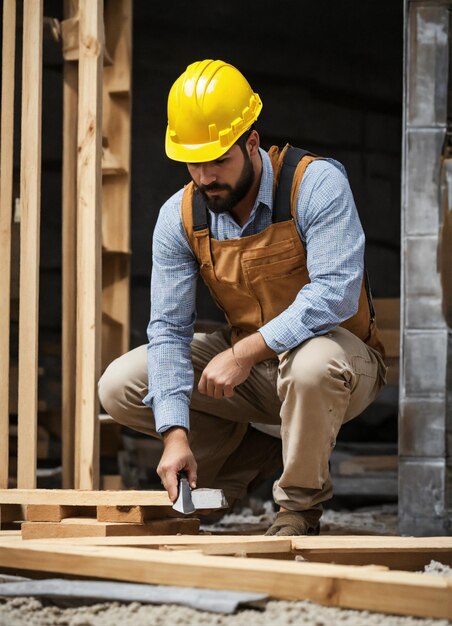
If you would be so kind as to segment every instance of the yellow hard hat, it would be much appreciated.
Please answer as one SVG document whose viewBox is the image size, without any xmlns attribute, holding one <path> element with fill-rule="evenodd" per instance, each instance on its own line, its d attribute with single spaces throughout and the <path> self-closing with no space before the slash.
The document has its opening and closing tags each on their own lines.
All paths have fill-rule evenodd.
<svg viewBox="0 0 452 626">
<path fill-rule="evenodd" d="M 190 64 L 186 70 L 174 83 L 168 96 L 168 122 L 165 145 L 167 156 L 173 160 L 190 163 L 211 161 L 216 159 L 229 150 L 238 139 L 253 123 L 258 117 L 262 108 L 262 103 L 258 94 L 254 93 L 245 77 L 234 66 L 219 60 L 206 60 Z"/>
</svg>

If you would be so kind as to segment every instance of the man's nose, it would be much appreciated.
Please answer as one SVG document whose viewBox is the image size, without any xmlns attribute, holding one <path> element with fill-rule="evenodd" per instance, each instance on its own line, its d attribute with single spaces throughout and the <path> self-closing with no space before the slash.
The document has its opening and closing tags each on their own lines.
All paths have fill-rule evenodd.
<svg viewBox="0 0 452 626">
<path fill-rule="evenodd" d="M 213 168 L 210 166 L 205 164 L 201 164 L 199 171 L 199 183 L 204 186 L 207 186 L 216 181 L 216 177 Z"/>
</svg>

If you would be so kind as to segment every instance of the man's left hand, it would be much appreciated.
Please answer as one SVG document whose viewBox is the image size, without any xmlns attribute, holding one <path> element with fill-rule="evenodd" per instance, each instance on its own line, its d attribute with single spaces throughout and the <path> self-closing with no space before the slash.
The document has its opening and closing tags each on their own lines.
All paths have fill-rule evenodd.
<svg viewBox="0 0 452 626">
<path fill-rule="evenodd" d="M 202 374 L 198 386 L 199 392 L 219 400 L 224 397 L 232 397 L 235 388 L 247 379 L 254 365 L 268 358 L 273 358 L 277 355 L 266 344 L 261 334 L 257 332 L 235 343 L 234 349 L 229 349 L 218 354 L 207 365 Z"/>
<path fill-rule="evenodd" d="M 220 399 L 224 397 L 232 397 L 235 387 L 245 381 L 248 377 L 251 370 L 251 366 L 238 364 L 238 363 L 231 348 L 215 356 L 208 364 L 202 373 L 198 386 L 199 392 L 216 399 Z"/>
</svg>

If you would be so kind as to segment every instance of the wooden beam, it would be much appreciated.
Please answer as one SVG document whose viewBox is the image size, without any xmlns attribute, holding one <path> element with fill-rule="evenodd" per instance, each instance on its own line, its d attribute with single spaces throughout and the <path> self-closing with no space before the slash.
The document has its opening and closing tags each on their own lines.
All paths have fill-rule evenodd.
<svg viewBox="0 0 452 626">
<path fill-rule="evenodd" d="M 196 549 L 208 554 L 224 555 L 241 553 L 248 554 L 286 554 L 293 557 L 297 554 L 310 562 L 320 562 L 350 565 L 379 565 L 395 569 L 419 571 L 433 559 L 452 566 L 452 538 L 442 537 L 415 538 L 409 537 L 349 536 L 325 536 L 316 537 L 299 537 L 285 538 L 281 537 L 217 536 L 140 538 L 118 537 L 98 540 L 94 538 L 79 540 L 81 545 L 126 546 L 173 549 Z"/>
<path fill-rule="evenodd" d="M 315 537 L 293 537 L 292 542 L 294 552 L 309 561 L 320 562 L 331 562 L 350 565 L 362 565 L 367 564 L 384 565 L 393 569 L 399 569 L 415 571 L 421 570 L 433 560 L 437 560 L 452 567 L 452 538 L 446 537 L 431 537 L 421 538 L 390 536 L 325 536 Z"/>
<path fill-rule="evenodd" d="M 100 373 L 101 305 L 101 196 L 102 116 L 103 0 L 80 0 L 80 15 L 79 30 L 80 36 L 79 59 L 79 99 L 77 200 L 77 311 L 76 422 L 76 459 L 75 486 L 81 489 L 97 488 L 99 481 L 99 436 L 97 384 Z"/>
<path fill-rule="evenodd" d="M 103 505 L 110 506 L 148 506 L 167 507 L 172 505 L 166 491 L 137 491 L 133 490 L 115 491 L 73 490 L 43 489 L 8 489 L 0 491 L 0 504 L 22 504 L 86 506 L 99 506 Z"/>
<path fill-rule="evenodd" d="M 155 520 L 151 522 L 142 524 L 113 522 L 101 522 L 91 518 L 76 518 L 64 518 L 59 522 L 26 522 L 22 524 L 22 539 L 27 540 L 40 539 L 73 538 L 99 536 L 97 537 L 122 536 L 177 534 L 196 535 L 199 531 L 200 520 L 193 518 L 183 519 L 179 518 L 164 520 Z"/>
<path fill-rule="evenodd" d="M 100 522 L 124 522 L 142 524 L 145 520 L 144 508 L 140 506 L 104 506 L 97 506 L 97 520 Z"/>
<path fill-rule="evenodd" d="M 24 0 L 23 13 L 22 113 L 21 134 L 21 176 L 20 191 L 21 195 L 20 280 L 18 413 L 18 462 L 17 485 L 22 488 L 34 488 L 36 483 L 37 441 L 37 395 L 38 361 L 39 267 L 40 215 L 41 141 L 42 75 L 42 48 L 43 0 Z"/>
<path fill-rule="evenodd" d="M 0 448 L 0 488 L 7 488 L 9 472 L 9 449 L 8 445 L 9 431 L 9 387 L 10 317 L 11 265 L 11 239 L 12 231 L 11 227 L 13 198 L 12 192 L 13 182 L 13 141 L 14 119 L 14 82 L 15 58 L 16 4 L 15 0 L 3 3 L 2 54 L 1 128 L 0 133 L 0 265 L 2 269 L 0 273 L 0 293 L 2 294 L 0 302 L 0 440 L 2 444 Z"/>
<path fill-rule="evenodd" d="M 170 552 L 134 548 L 60 545 L 53 541 L 47 544 L 34 541 L 25 542 L 15 536 L 0 540 L 0 566 L 8 568 L 57 572 L 68 574 L 155 584 L 167 584 L 200 588 L 241 590 L 266 593 L 273 597 L 288 600 L 307 599 L 324 605 L 394 614 L 445 619 L 452 619 L 452 582 L 445 577 L 396 571 L 383 571 L 349 566 L 279 561 L 268 559 L 238 559 L 233 557 L 211 556 L 196 553 Z"/>
<path fill-rule="evenodd" d="M 73 488 L 75 461 L 74 447 L 75 435 L 75 398 L 76 362 L 76 292 L 77 206 L 77 129 L 78 107 L 78 67 L 76 63 L 65 60 L 63 64 L 63 161 L 62 184 L 62 428 L 62 480 L 64 488 Z M 63 25 L 72 19 L 78 11 L 77 3 L 72 0 L 65 0 L 64 5 L 65 16 L 69 19 L 62 22 L 63 48 L 66 40 Z M 77 57 L 78 55 L 78 16 L 77 18 Z"/>
</svg>

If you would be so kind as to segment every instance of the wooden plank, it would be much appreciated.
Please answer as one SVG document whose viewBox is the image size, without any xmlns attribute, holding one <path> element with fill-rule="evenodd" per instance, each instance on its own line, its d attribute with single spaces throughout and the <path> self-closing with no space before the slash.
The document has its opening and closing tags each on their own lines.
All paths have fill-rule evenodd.
<svg viewBox="0 0 452 626">
<path fill-rule="evenodd" d="M 0 138 L 0 266 L 2 270 L 0 274 L 0 292 L 2 296 L 0 302 L 0 440 L 2 444 L 0 448 L 0 488 L 8 488 L 9 464 L 9 450 L 8 443 L 9 421 L 9 378 L 10 324 L 11 258 L 12 215 L 13 157 L 14 106 L 15 37 L 16 23 L 16 4 L 15 0 L 3 3 L 2 56 L 2 76 Z"/>
<path fill-rule="evenodd" d="M 243 553 L 250 554 L 286 554 L 299 555 L 309 561 L 357 565 L 366 565 L 371 564 L 382 565 L 393 569 L 420 570 L 433 559 L 452 565 L 452 539 L 444 537 L 428 538 L 361 536 L 325 536 L 315 537 L 295 537 L 291 538 L 275 537 L 229 536 L 167 537 L 150 538 L 142 537 L 120 537 L 79 539 L 76 545 L 126 546 L 173 549 L 196 549 L 205 553 L 222 555 Z"/>
<path fill-rule="evenodd" d="M 18 417 L 18 464 L 17 483 L 20 488 L 32 488 L 36 486 L 37 436 L 37 399 L 38 353 L 39 275 L 40 204 L 41 152 L 42 62 L 43 0 L 24 0 L 23 13 L 22 113 L 21 132 L 21 179 L 20 184 L 21 204 L 20 272 L 19 349 Z"/>
<path fill-rule="evenodd" d="M 199 533 L 199 519 L 191 518 L 186 519 L 178 518 L 166 520 L 157 520 L 143 524 L 112 522 L 99 522 L 94 518 L 66 518 L 57 523 L 51 522 L 26 522 L 21 525 L 23 540 L 89 537 L 95 536 L 97 537 L 122 536 L 175 534 L 179 533 L 188 535 Z"/>
<path fill-rule="evenodd" d="M 104 83 L 106 91 L 110 94 L 123 95 L 130 95 L 131 91 L 132 77 L 131 67 L 132 65 L 132 15 L 133 11 L 132 0 L 110 0 L 105 11 L 105 23 L 106 47 L 112 58 L 112 62 L 111 66 L 105 68 L 105 76 Z M 130 144 L 130 136 L 125 142 Z"/>
<path fill-rule="evenodd" d="M 235 554 L 239 552 L 286 553 L 292 553 L 291 537 L 277 537 L 234 535 L 233 536 L 215 535 L 180 536 L 161 535 L 157 537 L 126 537 L 80 538 L 76 540 L 61 540 L 61 543 L 69 543 L 73 545 L 89 545 L 135 547 L 155 549 L 170 549 L 199 550 L 203 552 L 217 549 L 219 554 Z M 0 532 L 0 543 L 2 537 Z"/>
<path fill-rule="evenodd" d="M 211 556 L 196 553 L 170 552 L 132 548 L 64 545 L 31 541 L 25 542 L 12 535 L 0 541 L 0 567 L 45 571 L 145 583 L 262 592 L 276 598 L 291 600 L 307 599 L 325 605 L 403 615 L 452 619 L 452 582 L 445 577 L 396 571 L 380 571 L 350 566 L 279 561 L 267 559 L 238 559 L 233 557 Z"/>
<path fill-rule="evenodd" d="M 0 491 L 0 504 L 48 504 L 82 506 L 99 506 L 103 505 L 114 506 L 148 506 L 167 507 L 172 505 L 166 491 L 144 491 L 135 490 L 113 491 L 77 490 L 39 489 L 8 489 Z"/>
<path fill-rule="evenodd" d="M 62 182 L 62 406 L 61 426 L 62 448 L 62 484 L 65 489 L 74 487 L 75 456 L 74 452 L 75 430 L 75 389 L 74 382 L 76 378 L 76 261 L 77 231 L 76 227 L 77 203 L 77 132 L 78 104 L 78 64 L 66 60 L 63 64 L 63 159 Z M 78 3 L 71 0 L 64 0 L 64 13 L 67 18 L 62 23 L 63 51 L 68 37 L 65 22 L 77 19 L 77 59 L 78 57 L 78 18 L 74 17 L 78 11 Z"/>
<path fill-rule="evenodd" d="M 106 367 L 110 361 L 129 350 L 130 305 L 129 301 L 130 247 L 130 163 L 131 153 L 132 17 L 132 0 L 111 0 L 105 6 L 105 26 L 106 48 L 112 55 L 112 64 L 104 69 L 103 98 L 103 121 L 104 147 L 102 198 L 103 209 L 102 214 L 103 272 L 102 309 L 104 320 L 114 320 L 114 324 L 104 324 L 103 329 L 102 358 L 102 368 Z"/>
<path fill-rule="evenodd" d="M 294 552 L 302 556 L 309 561 L 322 562 L 332 562 L 344 564 L 362 565 L 371 563 L 384 565 L 394 569 L 401 569 L 418 571 L 433 560 L 437 560 L 452 567 L 452 537 L 425 537 L 421 538 L 390 536 L 339 536 L 333 537 L 327 536 L 315 537 L 312 541 L 306 541 L 307 537 L 293 537 L 292 542 Z"/>
<path fill-rule="evenodd" d="M 103 52 L 102 40 L 103 26 L 102 17 L 103 1 L 80 0 L 79 10 L 80 14 L 79 87 L 77 202 L 77 351 L 76 384 L 76 461 L 75 484 L 77 488 L 86 489 L 97 488 L 99 483 L 99 437 L 97 383 L 100 373 L 101 303 L 101 195 L 102 113 L 102 72 Z"/>
<path fill-rule="evenodd" d="M 97 520 L 100 522 L 125 522 L 142 524 L 145 520 L 144 509 L 140 506 L 97 506 Z"/>
<path fill-rule="evenodd" d="M 97 507 L 97 518 L 99 521 L 120 522 L 129 522 L 142 523 L 147 521 L 165 518 L 180 517 L 180 513 L 176 511 L 170 506 L 121 506 L 113 506 L 103 505 Z"/>
<path fill-rule="evenodd" d="M 321 535 L 319 536 L 282 537 L 270 537 L 262 536 L 257 539 L 262 542 L 290 542 L 290 549 L 297 553 L 309 550 L 314 550 L 326 553 L 330 551 L 346 553 L 359 553 L 392 552 L 397 550 L 401 553 L 406 552 L 417 552 L 421 553 L 441 552 L 445 555 L 452 555 L 452 537 L 411 537 L 364 535 Z M 217 545 L 242 544 L 257 541 L 256 536 L 240 535 L 207 535 L 194 538 L 171 538 L 171 544 L 186 544 L 197 548 L 205 544 Z M 133 540 L 133 544 L 121 544 L 122 538 L 102 542 L 98 545 L 148 545 L 146 539 Z M 157 540 L 152 537 L 150 545 L 156 545 L 166 543 L 169 538 L 162 537 Z M 89 540 L 83 540 L 82 543 L 88 545 L 95 545 Z"/>
</svg>

